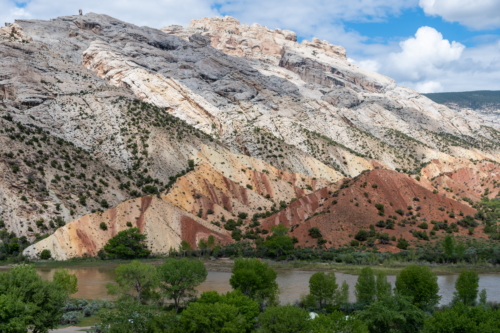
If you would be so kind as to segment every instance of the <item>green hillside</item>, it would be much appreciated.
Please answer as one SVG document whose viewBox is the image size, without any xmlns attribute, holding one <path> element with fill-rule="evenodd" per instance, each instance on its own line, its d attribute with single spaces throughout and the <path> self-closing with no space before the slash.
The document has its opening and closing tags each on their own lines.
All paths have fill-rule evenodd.
<svg viewBox="0 0 500 333">
<path fill-rule="evenodd" d="M 463 108 L 480 109 L 495 107 L 500 108 L 500 91 L 471 91 L 467 92 L 455 92 L 435 93 L 423 94 L 432 100 L 437 103 L 444 104 L 454 103 Z"/>
</svg>

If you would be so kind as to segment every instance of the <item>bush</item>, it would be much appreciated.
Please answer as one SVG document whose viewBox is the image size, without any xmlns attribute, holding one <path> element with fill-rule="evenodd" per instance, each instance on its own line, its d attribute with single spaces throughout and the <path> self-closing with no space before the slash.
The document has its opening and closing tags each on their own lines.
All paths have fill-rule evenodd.
<svg viewBox="0 0 500 333">
<path fill-rule="evenodd" d="M 41 251 L 40 258 L 43 260 L 47 260 L 51 258 L 51 251 L 47 249 L 45 249 Z"/>
<path fill-rule="evenodd" d="M 367 240 L 369 236 L 369 232 L 366 230 L 361 230 L 355 235 L 355 239 L 359 241 L 365 241 Z"/>
<path fill-rule="evenodd" d="M 424 229 L 428 229 L 428 224 L 426 222 L 422 222 L 422 223 L 418 225 L 419 228 Z"/>
<path fill-rule="evenodd" d="M 313 227 L 308 230 L 310 236 L 314 238 L 321 238 L 322 236 L 322 234 L 318 227 Z"/>
<path fill-rule="evenodd" d="M 68 312 L 63 314 L 60 320 L 60 324 L 63 325 L 69 325 L 67 324 L 73 325 L 77 324 L 80 320 L 80 313 L 75 311 L 71 311 L 73 312 Z"/>
<path fill-rule="evenodd" d="M 356 247 L 359 246 L 360 242 L 359 244 L 359 241 L 355 240 L 351 240 L 350 244 L 352 247 Z"/>
<path fill-rule="evenodd" d="M 248 217 L 248 213 L 241 212 L 238 214 L 238 218 L 245 219 Z"/>
<path fill-rule="evenodd" d="M 398 239 L 398 243 L 397 243 L 396 247 L 403 250 L 406 250 L 409 246 L 410 245 L 408 241 L 402 237 Z"/>
<path fill-rule="evenodd" d="M 108 228 L 106 223 L 105 222 L 101 222 L 99 226 L 101 230 L 106 231 Z"/>
</svg>

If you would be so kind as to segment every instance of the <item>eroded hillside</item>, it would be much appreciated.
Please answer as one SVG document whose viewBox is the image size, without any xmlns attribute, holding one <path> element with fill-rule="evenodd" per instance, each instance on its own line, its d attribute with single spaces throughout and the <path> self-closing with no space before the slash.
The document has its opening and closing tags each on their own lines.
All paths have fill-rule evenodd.
<svg viewBox="0 0 500 333">
<path fill-rule="evenodd" d="M 212 234 L 222 243 L 239 239 L 264 237 L 272 225 L 283 222 L 302 246 L 316 245 L 307 230 L 316 225 L 323 234 L 320 246 L 348 245 L 358 231 L 393 219 L 395 227 L 386 231 L 392 237 L 414 238 L 416 225 L 426 222 L 454 223 L 448 215 L 474 215 L 473 202 L 497 196 L 500 133 L 496 124 L 475 112 L 458 112 L 436 103 L 410 89 L 397 86 L 392 79 L 356 66 L 348 60 L 344 48 L 316 39 L 299 43 L 294 32 L 241 23 L 230 17 L 193 20 L 189 27 L 169 26 L 160 30 L 126 23 L 108 16 L 90 13 L 82 16 L 65 16 L 48 21 L 21 20 L 0 29 L 0 138 L 2 142 L 1 217 L 5 229 L 34 241 L 54 233 L 25 252 L 34 257 L 41 249 L 50 248 L 58 259 L 95 254 L 108 238 L 134 223 L 150 236 L 151 247 L 159 254 L 187 239 L 194 248 L 202 237 Z M 374 204 L 384 205 L 384 221 L 380 223 L 380 210 Z M 102 221 L 111 226 L 106 230 L 98 229 Z M 474 237 L 485 237 L 479 229 Z"/>
</svg>

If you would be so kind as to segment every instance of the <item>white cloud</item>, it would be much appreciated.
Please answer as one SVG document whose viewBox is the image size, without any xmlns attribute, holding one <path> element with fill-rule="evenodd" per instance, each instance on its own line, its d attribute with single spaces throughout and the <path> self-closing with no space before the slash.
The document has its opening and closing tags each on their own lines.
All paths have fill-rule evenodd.
<svg viewBox="0 0 500 333">
<path fill-rule="evenodd" d="M 191 20 L 195 18 L 210 17 L 219 15 L 217 11 L 212 6 L 213 2 L 202 0 L 148 0 L 136 1 L 130 0 L 126 1 L 120 0 L 90 0 L 82 1 L 68 0 L 64 1 L 54 0 L 28 0 L 23 8 L 18 8 L 14 2 L 10 0 L 0 0 L 0 22 L 12 22 L 16 19 L 41 19 L 45 20 L 60 16 L 77 15 L 80 8 L 85 13 L 92 12 L 100 14 L 105 14 L 127 22 L 142 26 L 149 26 L 155 28 L 160 28 L 164 26 L 173 24 L 188 25 Z"/>
<path fill-rule="evenodd" d="M 372 70 L 377 69 L 372 65 L 378 63 L 381 67 L 376 71 L 394 78 L 399 85 L 410 87 L 422 93 L 430 92 L 451 91 L 494 90 L 500 90 L 500 40 L 498 40 L 472 47 L 466 48 L 462 44 L 444 39 L 441 33 L 431 27 L 420 27 L 414 36 L 399 43 L 399 51 L 390 52 L 391 47 L 387 46 L 385 51 L 380 49 L 370 57 L 362 59 L 356 59 L 358 64 L 362 67 Z"/>
<path fill-rule="evenodd" d="M 443 90 L 441 83 L 434 81 L 427 81 L 423 82 L 420 82 L 414 85 L 414 89 L 421 93 L 429 93 L 442 92 Z"/>
<path fill-rule="evenodd" d="M 381 64 L 376 60 L 369 59 L 367 60 L 363 60 L 358 62 L 358 65 L 363 68 L 368 70 L 378 72 L 381 67 Z"/>
<path fill-rule="evenodd" d="M 450 43 L 449 41 L 443 38 L 442 34 L 433 28 L 429 27 L 420 27 L 414 37 L 408 39 L 400 43 L 401 52 L 397 53 L 390 53 L 385 64 L 384 71 L 390 73 L 401 80 L 417 81 L 428 75 L 438 71 L 449 62 L 459 59 L 465 47 L 461 44 L 454 41 Z"/>
<path fill-rule="evenodd" d="M 456 22 L 475 29 L 490 29 L 500 27 L 500 1 L 496 0 L 420 0 L 419 4 L 426 14 L 434 16 L 440 16 L 447 21 Z"/>
</svg>

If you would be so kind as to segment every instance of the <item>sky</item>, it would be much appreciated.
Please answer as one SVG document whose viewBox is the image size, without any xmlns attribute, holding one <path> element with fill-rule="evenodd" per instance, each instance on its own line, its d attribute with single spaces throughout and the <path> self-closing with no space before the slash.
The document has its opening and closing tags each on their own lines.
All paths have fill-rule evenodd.
<svg viewBox="0 0 500 333">
<path fill-rule="evenodd" d="M 0 0 L 0 22 L 12 22 L 16 19 L 48 19 L 66 15 L 76 15 L 81 8 L 85 13 L 90 12 L 106 14 L 130 23 L 158 28 L 173 24 L 187 26 L 191 19 L 227 15 L 235 17 L 242 23 L 258 23 L 272 29 L 278 28 L 295 31 L 300 40 L 316 37 L 346 48 L 348 59 L 360 66 L 391 77 L 400 85 L 412 88 L 422 93 L 455 91 L 500 90 L 500 0 L 293 0 L 87 0 L 83 1 L 65 0 L 28 0 L 22 1 Z"/>
</svg>

